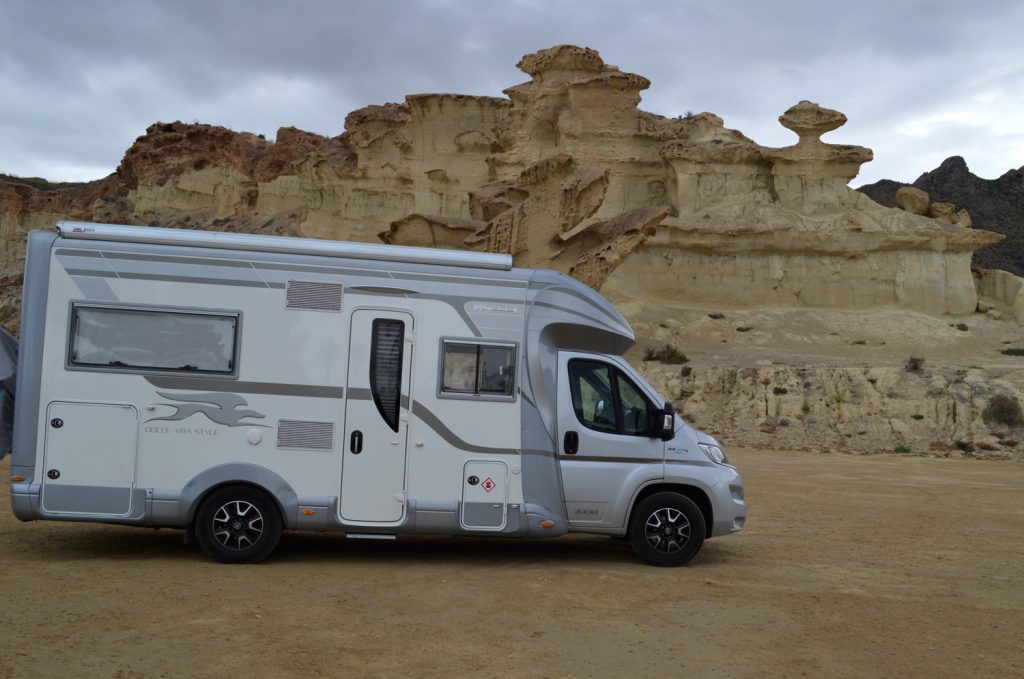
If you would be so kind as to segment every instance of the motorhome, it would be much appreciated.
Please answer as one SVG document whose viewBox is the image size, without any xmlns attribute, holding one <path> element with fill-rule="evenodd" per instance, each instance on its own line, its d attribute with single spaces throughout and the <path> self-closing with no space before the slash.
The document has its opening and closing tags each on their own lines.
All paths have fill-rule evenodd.
<svg viewBox="0 0 1024 679">
<path fill-rule="evenodd" d="M 581 531 L 629 538 L 640 559 L 655 565 L 680 565 L 695 557 L 705 540 L 741 530 L 746 514 L 741 478 L 715 439 L 688 426 L 621 355 L 636 341 L 627 320 L 601 295 L 557 271 L 514 268 L 508 255 L 293 238 L 61 221 L 55 230 L 28 234 L 10 482 L 13 511 L 20 520 L 85 521 L 185 529 L 211 558 L 224 562 L 256 562 L 271 554 L 283 530 L 344 532 L 349 538 L 389 539 L 409 533 L 545 538 Z"/>
</svg>

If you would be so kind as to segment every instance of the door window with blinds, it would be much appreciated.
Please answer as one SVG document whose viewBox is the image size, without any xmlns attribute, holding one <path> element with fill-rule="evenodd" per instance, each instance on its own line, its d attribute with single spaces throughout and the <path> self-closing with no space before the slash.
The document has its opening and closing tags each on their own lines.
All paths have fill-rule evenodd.
<svg viewBox="0 0 1024 679">
<path fill-rule="evenodd" d="M 391 319 L 375 319 L 372 324 L 372 330 L 370 361 L 370 383 L 373 400 L 383 419 L 393 431 L 397 432 L 399 428 L 399 415 L 401 400 L 401 381 L 403 361 L 405 325 L 403 321 Z"/>
<path fill-rule="evenodd" d="M 503 400 L 514 399 L 516 346 L 512 344 L 470 342 L 444 339 L 442 343 L 441 360 L 441 380 L 439 395 L 449 397 L 489 398 Z"/>
<path fill-rule="evenodd" d="M 68 353 L 68 368 L 134 372 L 178 372 L 195 374 L 237 375 L 239 313 L 188 311 L 140 307 L 120 307 L 73 304 L 71 314 L 71 324 Z"/>
</svg>

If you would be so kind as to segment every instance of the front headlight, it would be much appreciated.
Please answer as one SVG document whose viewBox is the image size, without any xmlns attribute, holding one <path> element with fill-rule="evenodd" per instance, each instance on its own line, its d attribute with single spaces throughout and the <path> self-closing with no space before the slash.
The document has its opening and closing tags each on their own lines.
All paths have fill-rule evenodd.
<svg viewBox="0 0 1024 679">
<path fill-rule="evenodd" d="M 719 446 L 710 444 L 698 443 L 699 447 L 711 461 L 720 464 L 728 464 L 728 459 L 724 451 Z"/>
</svg>

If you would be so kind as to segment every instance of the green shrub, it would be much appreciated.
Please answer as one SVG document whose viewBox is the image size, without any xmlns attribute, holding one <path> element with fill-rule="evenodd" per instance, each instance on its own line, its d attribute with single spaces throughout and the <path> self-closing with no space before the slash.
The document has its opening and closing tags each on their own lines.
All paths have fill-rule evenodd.
<svg viewBox="0 0 1024 679">
<path fill-rule="evenodd" d="M 924 358 L 920 357 L 909 357 L 906 363 L 906 371 L 916 373 L 922 370 L 925 360 Z"/>
<path fill-rule="evenodd" d="M 1001 351 L 1002 354 L 1010 356 L 1024 356 L 1024 348 L 1009 348 Z"/>
<path fill-rule="evenodd" d="M 1017 427 L 1024 426 L 1024 414 L 1016 398 L 999 393 L 991 398 L 982 413 L 982 418 L 985 423 L 991 425 L 1001 425 L 1009 427 Z"/>
<path fill-rule="evenodd" d="M 894 448 L 894 452 L 901 453 L 908 453 L 912 452 L 911 448 L 904 445 L 899 445 Z"/>
<path fill-rule="evenodd" d="M 689 362 L 689 358 L 683 353 L 673 346 L 667 344 L 659 349 L 649 349 L 645 352 L 643 361 L 656 361 L 668 364 L 683 364 Z"/>
<path fill-rule="evenodd" d="M 913 414 L 915 415 L 911 415 L 912 419 L 917 420 L 919 421 L 924 419 L 924 416 L 920 414 Z"/>
</svg>

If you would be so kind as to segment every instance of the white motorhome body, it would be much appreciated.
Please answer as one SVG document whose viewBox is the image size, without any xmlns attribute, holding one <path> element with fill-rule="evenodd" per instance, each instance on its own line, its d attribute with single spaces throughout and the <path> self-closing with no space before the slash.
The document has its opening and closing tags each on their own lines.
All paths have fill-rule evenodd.
<svg viewBox="0 0 1024 679">
<path fill-rule="evenodd" d="M 620 355 L 635 339 L 627 322 L 605 299 L 587 287 L 557 272 L 514 268 L 506 255 L 61 221 L 56 232 L 29 233 L 17 382 L 11 489 L 13 511 L 22 520 L 76 520 L 191 529 L 206 552 L 223 561 L 256 561 L 271 552 L 281 529 L 343 531 L 352 536 L 391 536 L 410 532 L 548 537 L 575 531 L 630 535 L 641 556 L 652 563 L 678 564 L 694 556 L 704 538 L 739 531 L 745 518 L 741 479 L 713 439 L 685 425 Z"/>
</svg>

